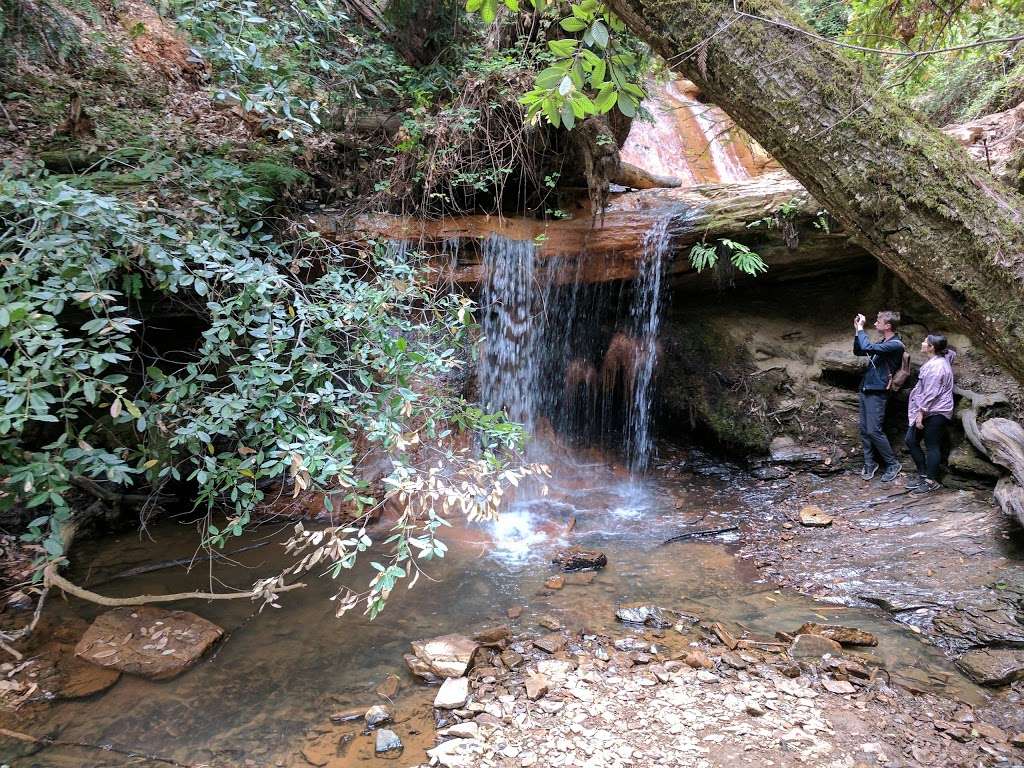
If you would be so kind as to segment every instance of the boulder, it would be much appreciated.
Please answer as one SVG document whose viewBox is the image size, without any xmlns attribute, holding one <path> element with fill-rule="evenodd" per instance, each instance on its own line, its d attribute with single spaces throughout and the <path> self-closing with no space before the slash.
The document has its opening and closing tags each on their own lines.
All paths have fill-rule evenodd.
<svg viewBox="0 0 1024 768">
<path fill-rule="evenodd" d="M 827 655 L 838 656 L 842 654 L 842 646 L 837 642 L 826 637 L 810 634 L 801 634 L 794 639 L 789 649 L 789 654 L 795 658 L 802 658 L 821 657 Z"/>
<path fill-rule="evenodd" d="M 376 733 L 375 748 L 375 753 L 383 753 L 402 750 L 403 745 L 399 737 L 394 731 L 387 729 L 381 729 Z"/>
<path fill-rule="evenodd" d="M 877 637 L 871 633 L 855 628 L 838 625 L 824 625 L 808 621 L 795 631 L 794 635 L 815 635 L 827 638 L 845 646 L 866 646 L 873 647 L 878 645 Z"/>
<path fill-rule="evenodd" d="M 406 660 L 414 674 L 425 677 L 418 672 L 427 669 L 435 676 L 441 678 L 457 678 L 465 675 L 479 646 L 477 642 L 463 635 L 451 634 L 428 640 L 415 641 L 411 644 L 414 657 L 422 663 L 411 663 L 408 657 Z"/>
<path fill-rule="evenodd" d="M 950 452 L 948 462 L 949 469 L 957 474 L 994 480 L 998 479 L 1001 475 L 1000 469 L 979 452 L 969 441 L 965 440 Z"/>
<path fill-rule="evenodd" d="M 223 634 L 223 629 L 191 612 L 173 611 L 147 606 L 115 608 L 100 615 L 86 631 L 74 650 L 78 657 L 93 664 L 157 680 L 173 678 L 192 666 Z"/>
<path fill-rule="evenodd" d="M 852 378 L 862 376 L 868 365 L 867 357 L 854 356 L 852 348 L 852 341 L 843 341 L 829 342 L 821 345 L 815 352 L 815 362 L 822 373 L 830 373 Z"/>
<path fill-rule="evenodd" d="M 567 571 L 600 569 L 607 565 L 607 558 L 602 552 L 586 550 L 574 547 L 567 549 L 559 550 L 553 557 L 552 562 L 556 563 L 562 569 Z"/>
<path fill-rule="evenodd" d="M 957 660 L 956 664 L 966 675 L 979 684 L 989 686 L 998 686 L 1007 685 L 1024 677 L 1024 650 L 987 648 L 967 652 Z"/>
<path fill-rule="evenodd" d="M 465 705 L 469 696 L 469 680 L 465 677 L 447 678 L 439 689 L 434 701 L 434 707 L 441 709 L 458 709 Z"/>
</svg>

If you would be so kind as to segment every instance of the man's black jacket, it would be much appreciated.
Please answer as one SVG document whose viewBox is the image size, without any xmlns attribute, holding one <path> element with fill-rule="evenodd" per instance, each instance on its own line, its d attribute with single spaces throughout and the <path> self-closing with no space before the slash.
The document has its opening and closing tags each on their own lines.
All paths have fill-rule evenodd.
<svg viewBox="0 0 1024 768">
<path fill-rule="evenodd" d="M 873 344 L 864 330 L 860 330 L 855 334 L 853 351 L 856 356 L 868 356 L 869 364 L 860 386 L 862 391 L 887 391 L 890 376 L 901 367 L 905 347 L 901 339 L 897 336 Z"/>
</svg>

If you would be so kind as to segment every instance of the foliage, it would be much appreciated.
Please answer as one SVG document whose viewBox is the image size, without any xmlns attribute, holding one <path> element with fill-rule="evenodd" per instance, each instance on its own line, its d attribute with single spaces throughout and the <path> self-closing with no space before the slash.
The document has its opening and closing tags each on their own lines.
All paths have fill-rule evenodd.
<svg viewBox="0 0 1024 768">
<path fill-rule="evenodd" d="M 0 500 L 5 507 L 20 503 L 42 510 L 27 536 L 42 542 L 49 558 L 61 557 L 61 528 L 71 517 L 67 494 L 76 475 L 114 485 L 158 487 L 172 480 L 194 483 L 208 543 L 221 544 L 244 531 L 257 507 L 274 488 L 324 493 L 327 507 L 361 517 L 380 504 L 355 467 L 371 451 L 391 457 L 395 469 L 385 481 L 405 508 L 422 472 L 414 446 L 431 445 L 430 454 L 453 474 L 469 472 L 477 488 L 498 488 L 511 479 L 496 456 L 518 444 L 519 428 L 467 405 L 442 382 L 461 366 L 459 353 L 472 320 L 470 300 L 433 289 L 420 254 L 381 244 L 347 251 L 300 230 L 286 247 L 256 215 L 267 201 L 253 192 L 259 182 L 226 160 L 202 160 L 169 173 L 193 203 L 189 213 L 85 190 L 42 172 L 0 174 L 0 344 L 10 351 L 0 362 L 0 463 L 9 489 Z M 193 346 L 154 352 L 145 339 L 161 301 L 195 314 L 203 328 Z M 477 434 L 483 456 L 472 461 L 451 449 L 449 437 L 461 429 Z M 399 555 L 419 528 L 419 514 L 406 510 L 390 543 Z M 476 510 L 488 495 L 461 496 L 460 510 Z"/>
<path fill-rule="evenodd" d="M 555 127 L 563 126 L 571 130 L 577 122 L 589 116 L 606 113 L 615 108 L 628 117 L 634 117 L 646 95 L 641 85 L 643 73 L 647 66 L 646 49 L 628 33 L 624 24 L 606 5 L 596 0 L 581 0 L 570 5 L 571 14 L 558 20 L 558 28 L 574 37 L 547 39 L 547 54 L 541 60 L 547 65 L 536 75 L 533 88 L 520 99 L 527 109 L 526 122 L 536 122 L 543 119 Z M 486 23 L 493 21 L 497 12 L 497 0 L 467 0 L 467 12 L 479 12 Z M 547 25 L 560 6 L 537 2 L 535 6 L 537 12 L 548 16 Z M 503 0 L 510 11 L 519 11 L 518 0 Z"/>
<path fill-rule="evenodd" d="M 705 269 L 715 267 L 718 263 L 720 253 L 727 252 L 731 264 L 737 269 L 746 274 L 754 276 L 767 271 L 768 267 L 758 254 L 752 251 L 744 244 L 725 238 L 720 238 L 714 245 L 703 242 L 692 245 L 689 255 L 691 264 L 699 274 Z"/>
</svg>

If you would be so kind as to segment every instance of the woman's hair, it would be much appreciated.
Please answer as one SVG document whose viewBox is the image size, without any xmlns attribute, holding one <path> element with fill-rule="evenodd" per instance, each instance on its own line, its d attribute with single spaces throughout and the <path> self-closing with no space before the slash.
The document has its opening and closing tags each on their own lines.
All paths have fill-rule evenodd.
<svg viewBox="0 0 1024 768">
<path fill-rule="evenodd" d="M 945 356 L 949 350 L 947 338 L 940 334 L 929 334 L 926 339 L 927 343 L 933 348 L 935 354 L 941 356 Z"/>
</svg>

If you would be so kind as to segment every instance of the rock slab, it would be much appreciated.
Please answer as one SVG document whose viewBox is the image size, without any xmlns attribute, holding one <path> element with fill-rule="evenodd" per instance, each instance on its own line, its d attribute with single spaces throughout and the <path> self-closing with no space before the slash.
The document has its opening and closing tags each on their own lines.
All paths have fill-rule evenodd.
<svg viewBox="0 0 1024 768">
<path fill-rule="evenodd" d="M 980 649 L 965 653 L 956 663 L 963 672 L 977 683 L 988 686 L 996 686 L 1007 685 L 1024 677 L 1024 650 L 1012 649 Z"/>
<path fill-rule="evenodd" d="M 441 709 L 457 709 L 463 707 L 467 702 L 469 695 L 469 683 L 468 678 L 461 677 L 459 678 L 450 678 L 446 679 L 439 689 L 434 701 L 434 707 Z"/>
<path fill-rule="evenodd" d="M 93 664 L 156 680 L 171 679 L 194 665 L 224 633 L 220 627 L 193 613 L 185 611 L 173 611 L 147 606 L 114 608 L 98 616 L 74 649 L 76 656 Z"/>
<path fill-rule="evenodd" d="M 428 671 L 438 678 L 456 678 L 465 676 L 479 644 L 465 635 L 451 634 L 428 640 L 415 641 L 411 644 L 414 658 L 406 657 L 407 663 L 413 673 L 421 677 L 428 677 L 424 672 Z"/>
<path fill-rule="evenodd" d="M 789 649 L 789 654 L 795 658 L 804 658 L 821 657 L 827 655 L 838 656 L 842 654 L 842 646 L 837 642 L 826 637 L 810 634 L 801 634 L 794 639 Z"/>
<path fill-rule="evenodd" d="M 877 637 L 869 632 L 855 628 L 838 625 L 824 625 L 813 622 L 807 622 L 795 631 L 794 635 L 815 635 L 824 637 L 839 643 L 844 646 L 861 646 L 874 647 L 878 645 Z"/>
<path fill-rule="evenodd" d="M 382 753 L 394 751 L 403 750 L 403 745 L 399 737 L 394 731 L 387 729 L 381 729 L 376 733 L 375 748 L 375 753 Z"/>
<path fill-rule="evenodd" d="M 557 551 L 553 557 L 552 562 L 558 565 L 563 570 L 568 571 L 604 568 L 607 564 L 607 557 L 600 551 L 592 551 L 574 547 Z"/>
</svg>

